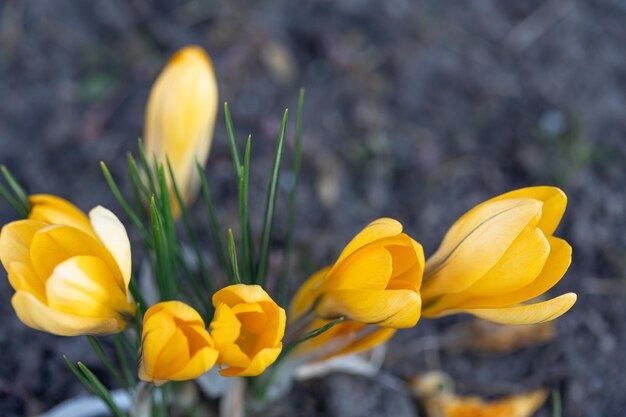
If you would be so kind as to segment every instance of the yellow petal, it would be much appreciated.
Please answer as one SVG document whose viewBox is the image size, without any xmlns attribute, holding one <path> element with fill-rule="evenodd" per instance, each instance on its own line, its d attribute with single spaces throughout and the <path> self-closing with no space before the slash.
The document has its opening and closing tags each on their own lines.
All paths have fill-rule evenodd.
<svg viewBox="0 0 626 417">
<path fill-rule="evenodd" d="M 462 308 L 485 308 L 504 307 L 520 303 L 534 298 L 546 292 L 559 282 L 566 272 L 571 262 L 572 250 L 571 246 L 564 240 L 553 237 L 548 238 L 550 245 L 550 253 L 542 270 L 535 280 L 526 286 L 513 292 L 495 297 L 475 297 L 459 306 Z"/>
<path fill-rule="evenodd" d="M 496 197 L 483 204 L 493 201 L 497 201 L 510 198 L 532 198 L 543 202 L 542 215 L 538 225 L 544 232 L 548 236 L 552 235 L 556 229 L 565 211 L 567 203 L 567 198 L 564 192 L 557 187 L 545 186 L 536 186 L 515 190 Z"/>
<path fill-rule="evenodd" d="M 14 290 L 18 291 L 22 290 L 30 293 L 45 303 L 46 301 L 45 287 L 43 282 L 36 274 L 30 263 L 17 262 L 13 262 L 8 265 L 7 269 L 9 281 Z"/>
<path fill-rule="evenodd" d="M 323 291 L 327 289 L 347 289 L 354 288 L 359 289 L 380 290 L 384 289 L 387 285 L 392 274 L 392 259 L 391 255 L 387 249 L 381 246 L 370 246 L 372 245 L 357 250 L 337 264 L 328 275 L 322 286 Z"/>
<path fill-rule="evenodd" d="M 90 222 L 86 215 L 78 208 L 68 201 L 62 198 L 56 196 L 43 194 L 29 196 L 29 201 L 32 207 L 28 217 L 31 220 L 41 221 L 50 225 L 54 224 L 72 226 L 92 236 L 94 235 Z"/>
<path fill-rule="evenodd" d="M 69 226 L 59 225 L 53 225 L 39 230 L 33 237 L 30 248 L 30 257 L 34 268 L 39 277 L 45 278 L 49 277 L 57 265 L 70 258 L 76 256 L 94 256 L 103 260 L 108 265 L 118 285 L 121 289 L 124 285 L 117 263 L 101 243 L 94 238 L 78 229 Z"/>
<path fill-rule="evenodd" d="M 324 295 L 316 311 L 320 317 L 330 319 L 345 316 L 351 320 L 395 328 L 405 328 L 415 326 L 419 319 L 421 308 L 421 298 L 417 292 L 409 290 L 383 290 L 379 291 L 359 290 L 333 290 Z"/>
<path fill-rule="evenodd" d="M 119 332 L 120 330 L 118 321 L 112 318 L 92 318 L 60 312 L 50 308 L 31 294 L 21 291 L 17 291 L 12 299 L 12 305 L 17 314 L 18 318 L 25 324 L 31 328 L 62 336 L 73 336 L 89 334 L 95 335 L 100 334 L 109 334 Z"/>
<path fill-rule="evenodd" d="M 161 353 L 166 347 L 168 342 L 174 334 L 176 330 L 176 326 L 170 315 L 160 307 L 160 303 L 148 309 L 144 316 L 143 323 L 142 343 L 138 374 L 140 379 L 144 381 L 151 382 L 155 379 L 155 374 L 158 367 L 158 359 Z"/>
<path fill-rule="evenodd" d="M 281 344 L 282 338 L 283 340 L 286 324 L 286 315 L 285 310 L 274 304 L 270 305 L 267 303 L 261 303 L 262 306 L 267 316 L 266 325 L 263 331 L 258 336 L 255 350 L 268 347 L 275 347 Z"/>
<path fill-rule="evenodd" d="M 534 281 L 543 268 L 549 255 L 550 246 L 541 229 L 531 226 L 524 229 L 506 251 L 498 263 L 472 286 L 466 290 L 467 293 L 478 296 L 499 296 L 519 289 Z"/>
<path fill-rule="evenodd" d="M 338 258 L 337 263 L 341 261 L 358 249 L 377 240 L 398 235 L 402 232 L 402 224 L 396 220 L 389 218 L 381 218 L 372 222 L 353 238 L 351 242 L 347 245 Z"/>
<path fill-rule="evenodd" d="M 5 225 L 0 233 L 0 259 L 4 267 L 8 270 L 8 265 L 14 262 L 30 263 L 30 246 L 36 232 L 46 227 L 47 224 L 39 221 L 31 220 L 18 220 Z"/>
<path fill-rule="evenodd" d="M 557 318 L 566 312 L 573 306 L 576 301 L 577 297 L 575 293 L 568 293 L 547 301 L 534 304 L 503 308 L 481 309 L 467 309 L 457 311 L 467 313 L 495 323 L 515 325 L 518 324 L 530 324 L 546 322 Z"/>
<path fill-rule="evenodd" d="M 122 274 L 125 289 L 127 292 L 132 272 L 131 245 L 126 230 L 123 225 L 115 215 L 107 209 L 101 206 L 98 206 L 90 211 L 89 217 L 94 230 L 103 245 L 111 254 L 116 261 Z"/>
<path fill-rule="evenodd" d="M 207 346 L 196 353 L 183 368 L 172 374 L 168 378 L 169 380 L 180 381 L 195 379 L 203 374 L 213 367 L 216 362 L 218 355 L 218 351 Z"/>
<path fill-rule="evenodd" d="M 324 359 L 328 359 L 332 357 L 367 351 L 387 341 L 394 335 L 397 330 L 392 328 L 372 326 L 368 326 L 361 334 L 358 334 L 355 340 L 347 346 L 341 350 L 324 358 Z"/>
<path fill-rule="evenodd" d="M 313 305 L 320 293 L 319 288 L 327 273 L 331 270 L 330 266 L 320 270 L 315 273 L 302 284 L 292 299 L 290 309 L 289 319 L 291 323 L 296 320 L 306 313 Z"/>
<path fill-rule="evenodd" d="M 220 304 L 224 303 L 232 307 L 233 306 L 240 303 L 254 302 L 273 301 L 261 286 L 257 285 L 235 284 L 223 288 L 215 293 L 212 298 L 213 305 L 217 308 Z"/>
<path fill-rule="evenodd" d="M 526 226 L 536 223 L 541 212 L 541 201 L 529 199 L 506 199 L 472 210 L 463 216 L 450 228 L 438 250 L 426 263 L 425 277 L 422 288 L 422 296 L 426 299 L 453 292 L 460 292 L 471 286 L 488 271 L 496 265 L 511 244 Z"/>
<path fill-rule="evenodd" d="M 132 306 L 128 303 L 126 293 L 118 286 L 107 265 L 97 257 L 89 256 L 77 256 L 69 259 L 59 264 L 54 270 L 46 284 L 46 290 L 49 308 L 71 314 L 97 318 L 113 318 L 119 320 L 121 328 L 126 327 L 122 316 L 130 316 L 133 311 Z"/>
<path fill-rule="evenodd" d="M 280 347 L 263 349 L 252 359 L 248 367 L 244 368 L 233 367 L 220 370 L 220 374 L 225 377 L 240 376 L 257 376 L 264 372 L 278 357 L 282 349 L 282 344 Z"/>
<path fill-rule="evenodd" d="M 234 343 L 239 338 L 240 334 L 241 324 L 234 313 L 228 305 L 224 304 L 220 304 L 216 309 L 213 320 L 210 325 L 211 332 L 211 336 L 216 346 L 221 350 Z"/>
</svg>

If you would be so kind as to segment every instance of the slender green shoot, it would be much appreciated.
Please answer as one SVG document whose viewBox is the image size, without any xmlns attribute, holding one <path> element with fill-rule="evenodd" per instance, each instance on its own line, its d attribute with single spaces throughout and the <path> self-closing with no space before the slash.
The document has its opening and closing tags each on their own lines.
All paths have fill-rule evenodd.
<svg viewBox="0 0 626 417">
<path fill-rule="evenodd" d="M 157 191 L 154 180 L 153 170 L 148 161 L 146 154 L 145 149 L 141 140 L 142 139 L 138 139 L 138 145 L 139 157 L 140 163 L 148 181 L 148 186 L 150 191 L 149 195 L 153 195 L 157 193 Z"/>
<path fill-rule="evenodd" d="M 114 337 L 114 344 L 117 357 L 125 379 L 128 387 L 131 388 L 135 387 L 136 381 L 134 374 L 131 370 L 123 344 L 124 343 L 122 337 L 118 333 Z"/>
<path fill-rule="evenodd" d="M 236 177 L 239 178 L 241 171 L 241 165 L 239 152 L 237 146 L 231 114 L 229 106 L 226 101 L 224 104 L 224 109 L 225 119 L 227 134 L 229 141 L 234 167 L 236 173 Z"/>
<path fill-rule="evenodd" d="M 170 178 L 173 190 L 179 207 L 184 228 L 187 235 L 192 246 L 195 256 L 198 268 L 203 278 L 206 288 L 212 293 L 214 292 L 215 286 L 212 279 L 201 252 L 197 236 L 192 226 L 189 213 L 185 205 L 178 187 L 171 164 L 168 157 L 167 164 Z"/>
<path fill-rule="evenodd" d="M 114 401 L 110 393 L 107 389 L 101 382 L 80 360 L 77 364 L 78 367 L 85 377 L 91 384 L 91 386 L 95 389 L 95 393 L 105 402 L 114 415 L 116 417 L 127 417 L 125 413 L 120 409 Z"/>
<path fill-rule="evenodd" d="M 295 139 L 293 161 L 293 183 L 292 183 L 289 197 L 288 218 L 288 222 L 285 249 L 279 276 L 278 293 L 278 300 L 280 305 L 286 305 L 288 293 L 288 282 L 289 264 L 293 250 L 296 214 L 297 196 L 301 168 L 302 152 L 302 119 L 305 91 L 303 87 L 299 94 L 295 124 Z"/>
<path fill-rule="evenodd" d="M 70 370 L 79 381 L 89 390 L 99 397 L 107 406 L 113 415 L 115 417 L 128 417 L 117 405 L 114 401 L 110 393 L 98 379 L 85 365 L 80 362 L 76 365 L 71 362 L 64 354 L 63 356 L 64 360 Z"/>
<path fill-rule="evenodd" d="M 244 158 L 244 162 L 239 179 L 239 205 L 240 221 L 242 258 L 243 272 L 247 279 L 253 276 L 254 270 L 254 248 L 250 230 L 249 213 L 249 202 L 248 198 L 250 157 L 251 143 L 251 136 L 248 136 Z"/>
<path fill-rule="evenodd" d="M 177 291 L 174 262 L 172 258 L 173 253 L 168 246 L 168 241 L 161 214 L 153 197 L 150 203 L 150 211 L 152 227 L 152 236 L 155 245 L 156 267 L 155 275 L 160 295 L 162 301 L 175 299 Z"/>
<path fill-rule="evenodd" d="M 124 387 L 124 381 L 116 368 L 110 360 L 104 350 L 102 346 L 95 336 L 87 336 L 89 343 L 101 362 L 115 381 L 119 387 Z"/>
<path fill-rule="evenodd" d="M 230 256 L 232 266 L 233 274 L 233 283 L 240 284 L 241 280 L 239 272 L 238 262 L 237 259 L 236 248 L 233 234 L 232 229 L 228 228 L 228 248 Z"/>
<path fill-rule="evenodd" d="M 288 111 L 286 108 L 281 125 L 276 147 L 271 175 L 266 196 L 266 201 L 263 228 L 261 240 L 261 244 L 256 277 L 256 283 L 261 285 L 264 283 L 267 273 L 270 244 L 270 240 L 276 203 L 279 176 L 284 146 L 286 129 L 288 118 Z"/>
<path fill-rule="evenodd" d="M 562 411 L 562 404 L 560 392 L 560 391 L 556 389 L 552 391 L 552 417 L 561 417 L 563 416 Z"/>
<path fill-rule="evenodd" d="M 196 167 L 198 171 L 201 183 L 201 190 L 203 199 L 207 213 L 209 222 L 209 229 L 217 254 L 218 261 L 226 276 L 230 276 L 230 270 L 226 247 L 222 238 L 220 228 L 214 206 L 209 189 L 207 180 L 202 166 L 197 161 Z"/>
<path fill-rule="evenodd" d="M 108 184 L 116 199 L 130 220 L 139 230 L 147 246 L 150 246 L 151 240 L 145 227 L 133 209 L 129 205 L 125 199 L 107 167 L 105 163 L 101 161 L 101 168 L 106 181 Z"/>
<path fill-rule="evenodd" d="M 281 352 L 281 356 L 285 356 L 289 354 L 292 350 L 300 344 L 304 342 L 320 335 L 329 330 L 336 325 L 344 321 L 345 317 L 343 316 L 333 320 L 321 327 L 305 334 L 298 339 L 286 345 Z"/>
<path fill-rule="evenodd" d="M 18 200 L 0 183 L 0 195 L 15 211 L 21 218 L 27 218 L 29 213 L 22 204 L 20 204 Z"/>
<path fill-rule="evenodd" d="M 5 165 L 0 165 L 0 169 L 6 181 L 16 197 L 18 202 L 23 206 L 27 214 L 31 211 L 31 205 L 29 201 L 28 195 L 24 189 L 14 177 Z"/>
</svg>

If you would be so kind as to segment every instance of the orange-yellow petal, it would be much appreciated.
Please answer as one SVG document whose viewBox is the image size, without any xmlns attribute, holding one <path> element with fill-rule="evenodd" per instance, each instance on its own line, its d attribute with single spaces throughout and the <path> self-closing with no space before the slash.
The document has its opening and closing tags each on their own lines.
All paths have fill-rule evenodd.
<svg viewBox="0 0 626 417">
<path fill-rule="evenodd" d="M 456 312 L 464 312 L 495 323 L 514 325 L 543 323 L 542 322 L 550 321 L 559 317 L 566 312 L 575 304 L 577 297 L 575 293 L 568 293 L 547 301 L 534 304 L 524 305 L 514 307 L 483 309 L 470 309 L 460 310 Z"/>
<path fill-rule="evenodd" d="M 32 207 L 28 217 L 29 219 L 43 222 L 49 225 L 57 224 L 60 225 L 65 225 L 77 228 L 93 237 L 94 233 L 88 218 L 81 210 L 67 200 L 56 196 L 44 194 L 37 194 L 29 196 L 29 201 Z"/>
</svg>

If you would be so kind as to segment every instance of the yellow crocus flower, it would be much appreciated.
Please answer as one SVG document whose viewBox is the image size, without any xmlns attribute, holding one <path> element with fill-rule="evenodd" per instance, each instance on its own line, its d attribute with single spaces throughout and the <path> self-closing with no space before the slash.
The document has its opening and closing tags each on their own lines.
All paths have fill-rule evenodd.
<svg viewBox="0 0 626 417">
<path fill-rule="evenodd" d="M 33 207 L 28 219 L 11 222 L 3 227 L 0 233 L 0 259 L 8 273 L 10 283 L 16 292 L 12 298 L 12 304 L 20 320 L 31 328 L 63 336 L 116 333 L 124 329 L 135 312 L 135 305 L 130 296 L 128 290 L 131 274 L 131 257 L 130 244 L 125 228 L 113 213 L 100 206 L 91 210 L 88 217 L 72 204 L 60 198 L 48 195 L 36 195 L 29 198 Z"/>
<path fill-rule="evenodd" d="M 312 314 L 315 318 L 329 320 L 343 316 L 348 320 L 392 328 L 405 328 L 415 326 L 419 319 L 421 306 L 420 288 L 424 264 L 424 257 L 421 245 L 402 232 L 402 226 L 397 220 L 382 218 L 371 223 L 356 236 L 345 248 L 334 265 L 318 271 L 303 284 L 296 294 L 291 305 L 290 320 L 295 321 L 308 314 Z"/>
<path fill-rule="evenodd" d="M 168 381 L 179 381 L 195 379 L 210 369 L 215 363 L 218 355 L 211 338 L 200 315 L 196 310 L 184 303 L 177 301 L 166 301 L 154 305 L 147 310 L 143 319 L 142 348 L 139 366 L 139 378 L 144 381 L 160 385 Z"/>
<path fill-rule="evenodd" d="M 542 294 L 555 285 L 567 271 L 571 261 L 571 248 L 567 241 L 552 236 L 564 213 L 567 201 L 565 194 L 556 187 L 541 186 L 515 190 L 493 198 L 477 206 L 462 216 L 449 230 L 437 251 L 427 260 L 422 289 L 424 304 L 422 314 L 426 317 L 434 317 L 458 313 L 468 313 L 495 322 L 505 324 L 527 324 L 548 321 L 558 317 L 570 309 L 577 299 L 575 293 L 568 293 L 545 302 L 528 305 L 517 305 Z"/>
<path fill-rule="evenodd" d="M 164 163 L 169 159 L 183 201 L 188 204 L 196 195 L 199 184 L 196 161 L 205 166 L 209 154 L 218 106 L 218 87 L 211 59 L 200 46 L 187 46 L 174 54 L 154 84 L 151 91 L 146 109 L 144 135 L 146 153 L 151 163 L 153 154 L 159 163 Z M 175 216 L 180 212 L 175 196 L 169 191 Z"/>
<path fill-rule="evenodd" d="M 220 370 L 220 374 L 224 376 L 255 376 L 260 374 L 277 359 L 282 349 L 282 339 L 284 335 L 286 319 L 285 311 L 275 303 L 267 293 L 258 285 L 235 284 L 224 288 L 216 292 L 213 296 L 213 304 L 216 309 L 214 319 L 210 325 L 211 335 L 219 352 L 218 364 L 226 368 Z"/>
</svg>

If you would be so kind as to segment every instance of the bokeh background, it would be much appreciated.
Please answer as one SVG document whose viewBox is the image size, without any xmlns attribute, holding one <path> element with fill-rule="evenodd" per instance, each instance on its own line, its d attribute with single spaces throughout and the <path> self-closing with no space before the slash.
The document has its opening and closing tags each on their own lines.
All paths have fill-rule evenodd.
<svg viewBox="0 0 626 417">
<path fill-rule="evenodd" d="M 626 411 L 626 67 L 626 1 L 534 0 L 519 2 L 478 1 L 454 2 L 397 0 L 210 1 L 142 0 L 0 0 L 0 158 L 32 192 L 54 193 L 70 199 L 85 210 L 100 203 L 121 213 L 100 173 L 99 160 L 104 160 L 125 186 L 125 152 L 135 151 L 142 132 L 144 107 L 151 84 L 171 53 L 190 42 L 205 47 L 212 55 L 218 75 L 221 99 L 230 103 L 239 139 L 253 133 L 252 207 L 260 207 L 282 112 L 286 106 L 294 111 L 299 87 L 306 87 L 302 186 L 299 195 L 296 282 L 312 269 L 330 263 L 350 237 L 377 216 L 397 217 L 430 255 L 453 220 L 480 201 L 516 187 L 545 184 L 560 186 L 569 196 L 569 208 L 558 233 L 574 246 L 573 265 L 553 294 L 576 290 L 580 299 L 572 311 L 556 322 L 556 338 L 512 351 L 494 352 L 463 343 L 467 319 L 422 320 L 416 329 L 399 333 L 389 346 L 383 371 L 405 380 L 429 370 L 443 370 L 454 379 L 458 392 L 493 397 L 547 386 L 560 394 L 567 417 L 619 417 Z M 4 276 L 0 283 L 0 416 L 32 416 L 83 390 L 62 362 L 62 354 L 98 367 L 83 339 L 56 337 L 30 330 L 18 322 L 10 306 L 11 289 Z M 389 389 L 381 380 L 338 374 L 299 384 L 270 415 L 313 416 L 417 416 L 408 394 Z M 236 197 L 221 111 L 207 169 L 224 226 L 236 224 Z M 280 259 L 284 221 L 278 219 L 273 257 Z M 279 211 L 284 213 L 290 175 L 286 169 Z M 0 224 L 15 218 L 7 205 L 0 205 Z M 259 233 L 260 211 L 253 210 L 253 229 Z M 293 125 L 289 133 L 288 156 L 293 149 Z M 538 415 L 550 416 L 550 401 Z"/>
</svg>

